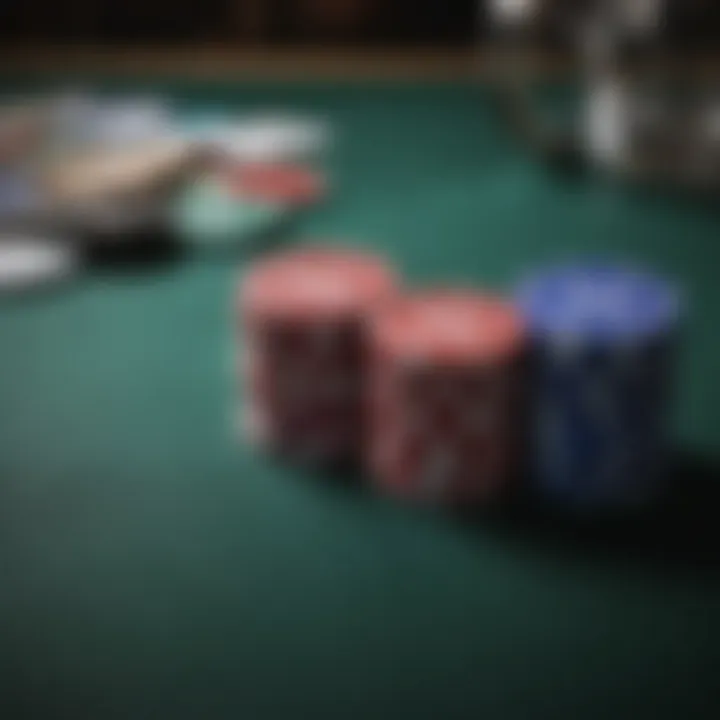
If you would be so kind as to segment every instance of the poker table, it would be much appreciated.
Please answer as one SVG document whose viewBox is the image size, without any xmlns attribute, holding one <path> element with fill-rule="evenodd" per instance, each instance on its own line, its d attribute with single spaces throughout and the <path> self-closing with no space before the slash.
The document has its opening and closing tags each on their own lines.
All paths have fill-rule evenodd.
<svg viewBox="0 0 720 720">
<path fill-rule="evenodd" d="M 580 521 L 526 506 L 463 514 L 407 507 L 376 495 L 354 476 L 318 474 L 288 466 L 246 447 L 235 435 L 231 299 L 238 273 L 267 248 L 254 244 L 222 257 L 199 253 L 141 267 L 105 267 L 43 292 L 0 299 L 0 673 L 1 717 L 99 719 L 184 718 L 553 718 L 712 718 L 720 705 L 720 557 L 717 553 L 720 427 L 720 281 L 720 215 L 711 203 L 554 171 L 533 159 L 502 129 L 488 90 L 470 83 L 191 83 L 122 80 L 107 88 L 168 94 L 185 113 L 276 107 L 323 115 L 337 130 L 337 144 L 329 159 L 334 197 L 274 240 L 288 246 L 319 239 L 381 251 L 397 263 L 412 283 L 459 284 L 507 291 L 526 269 L 572 256 L 615 256 L 648 264 L 682 282 L 691 304 L 678 375 L 673 501 L 636 519 Z"/>
</svg>

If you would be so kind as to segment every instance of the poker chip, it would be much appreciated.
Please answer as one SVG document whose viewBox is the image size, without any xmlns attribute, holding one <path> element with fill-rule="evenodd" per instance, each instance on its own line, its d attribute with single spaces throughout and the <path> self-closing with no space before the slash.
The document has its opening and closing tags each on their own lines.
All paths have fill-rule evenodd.
<svg viewBox="0 0 720 720">
<path fill-rule="evenodd" d="M 29 236 L 11 235 L 0 235 L 0 290 L 8 292 L 19 291 L 60 281 L 69 277 L 78 267 L 77 254 L 68 246 L 50 239 Z"/>
<path fill-rule="evenodd" d="M 288 208 L 278 203 L 258 201 L 235 196 L 228 192 L 226 187 L 210 179 L 202 179 L 189 187 L 178 199 L 172 211 L 172 223 L 183 241 L 195 247 L 226 247 L 258 237 L 276 228 L 287 216 Z"/>
<path fill-rule="evenodd" d="M 517 301 L 526 320 L 531 338 L 530 465 L 537 487 L 549 497 L 577 506 L 593 508 L 623 507 L 649 501 L 660 491 L 667 457 L 667 421 L 673 364 L 684 307 L 676 289 L 664 280 L 635 269 L 605 264 L 569 266 L 542 271 L 522 284 Z"/>
<path fill-rule="evenodd" d="M 246 163 L 233 165 L 226 169 L 224 175 L 229 188 L 235 196 L 252 200 L 286 204 L 294 207 L 310 205 L 322 199 L 326 193 L 326 180 L 321 174 L 309 168 L 287 164 Z"/>
<path fill-rule="evenodd" d="M 311 159 L 316 161 L 326 150 L 330 141 L 330 132 L 325 124 L 317 120 L 274 114 L 264 116 L 259 115 L 236 119 L 234 122 L 218 123 L 213 127 L 207 124 L 204 139 L 227 159 L 243 162 L 279 163 L 288 162 L 303 162 Z"/>
<path fill-rule="evenodd" d="M 379 314 L 374 325 L 374 337 L 387 351 L 403 358 L 405 362 L 432 363 L 440 364 L 490 362 L 499 357 L 503 357 L 518 345 L 521 337 L 521 325 L 514 312 L 502 300 L 456 291 L 439 292 L 420 294 L 399 300 L 384 312 Z"/>
<path fill-rule="evenodd" d="M 272 257 L 253 266 L 242 280 L 239 291 L 239 318 L 243 331 L 238 347 L 241 378 L 244 385 L 246 431 L 248 439 L 298 460 L 324 464 L 359 461 L 364 433 L 365 319 L 372 310 L 395 292 L 395 279 L 392 271 L 383 259 L 342 249 L 310 248 Z"/>
<path fill-rule="evenodd" d="M 665 332 L 668 327 L 677 325 L 682 312 L 682 303 L 678 292 L 664 280 L 634 268 L 605 263 L 573 264 L 550 269 L 528 278 L 519 286 L 518 300 L 526 316 L 530 329 L 540 335 L 570 338 L 582 343 L 642 340 Z"/>
<path fill-rule="evenodd" d="M 498 299 L 460 291 L 438 291 L 405 296 L 388 303 L 373 316 L 370 324 L 369 433 L 366 462 L 380 488 L 413 500 L 456 503 L 479 502 L 498 496 L 511 480 L 519 440 L 524 332 L 520 318 L 511 306 Z"/>
<path fill-rule="evenodd" d="M 332 319 L 354 317 L 364 315 L 367 309 L 386 297 L 394 286 L 393 273 L 382 259 L 347 249 L 316 247 L 309 247 L 289 253 L 277 255 L 254 267 L 245 279 L 242 288 L 242 301 L 246 312 L 254 316 L 317 319 Z"/>
</svg>

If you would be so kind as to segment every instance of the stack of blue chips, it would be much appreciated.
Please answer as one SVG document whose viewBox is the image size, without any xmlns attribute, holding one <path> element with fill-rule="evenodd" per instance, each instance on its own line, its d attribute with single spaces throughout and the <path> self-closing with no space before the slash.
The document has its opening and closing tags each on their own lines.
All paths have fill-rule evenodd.
<svg viewBox="0 0 720 720">
<path fill-rule="evenodd" d="M 529 472 L 543 493 L 568 504 L 593 508 L 625 506 L 650 501 L 662 488 L 668 461 L 667 423 L 673 364 L 681 321 L 681 301 L 674 287 L 658 278 L 620 265 L 568 265 L 539 273 L 522 284 L 516 297 L 527 322 L 531 351 Z"/>
</svg>

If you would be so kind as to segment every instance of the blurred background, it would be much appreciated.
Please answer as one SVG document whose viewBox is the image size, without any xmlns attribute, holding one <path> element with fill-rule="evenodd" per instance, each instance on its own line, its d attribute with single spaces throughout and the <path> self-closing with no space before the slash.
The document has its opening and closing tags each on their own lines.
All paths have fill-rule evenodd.
<svg viewBox="0 0 720 720">
<path fill-rule="evenodd" d="M 88 0 L 76 0 L 47 9 L 44 2 L 12 0 L 2 5 L 2 34 L 4 38 L 22 39 L 111 43 L 124 42 L 162 43 L 215 42 L 233 45 L 240 43 L 267 43 L 277 45 L 312 43 L 426 43 L 452 45 L 465 45 L 473 42 L 476 28 L 476 3 L 471 0 L 452 0 L 448 2 L 397 0 L 390 2 L 378 0 L 211 0 L 201 3 L 179 3 L 166 0 L 129 0 L 122 2 L 95 3 Z"/>
<path fill-rule="evenodd" d="M 431 45 L 453 48 L 470 47 L 488 36 L 487 11 L 478 0 L 292 0 L 207 0 L 201 3 L 180 3 L 169 0 L 115 0 L 99 3 L 88 0 L 73 0 L 60 4 L 50 4 L 40 0 L 5 0 L 0 7 L 0 35 L 6 43 L 44 42 L 176 44 L 215 43 L 235 46 L 265 44 L 278 47 L 309 44 L 386 46 Z M 717 31 L 720 26 L 720 4 L 711 0 L 683 0 L 669 3 L 666 36 L 679 46 L 698 50 L 698 42 L 710 48 L 717 45 Z M 573 0 L 569 6 L 582 6 L 582 0 Z M 698 13 L 703 22 L 697 23 Z M 545 5 L 563 5 L 556 2 Z"/>
</svg>

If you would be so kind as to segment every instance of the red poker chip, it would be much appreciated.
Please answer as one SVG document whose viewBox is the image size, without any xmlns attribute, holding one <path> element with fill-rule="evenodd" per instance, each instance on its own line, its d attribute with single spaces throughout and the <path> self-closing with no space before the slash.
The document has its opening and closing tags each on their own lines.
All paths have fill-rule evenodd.
<svg viewBox="0 0 720 720">
<path fill-rule="evenodd" d="M 388 265 L 380 259 L 349 250 L 318 248 L 307 248 L 269 258 L 253 267 L 241 283 L 240 302 L 244 317 L 252 321 L 258 318 L 275 318 L 300 329 L 302 342 L 307 338 L 307 327 L 294 325 L 299 320 L 321 324 L 327 321 L 352 320 L 371 311 L 376 304 L 394 294 L 396 280 Z M 317 327 L 318 334 L 322 334 L 322 327 Z"/>
<path fill-rule="evenodd" d="M 327 184 L 325 178 L 319 173 L 306 167 L 282 163 L 244 163 L 228 168 L 225 173 L 226 180 L 232 193 L 239 195 L 246 199 L 275 203 L 289 204 L 297 206 L 305 206 L 320 201 L 327 193 Z"/>
<path fill-rule="evenodd" d="M 432 366 L 445 364 L 454 365 L 490 363 L 508 358 L 518 352 L 523 344 L 524 329 L 518 313 L 507 303 L 498 299 L 460 291 L 442 291 L 405 296 L 386 306 L 373 317 L 373 334 L 375 346 L 390 356 Z"/>
</svg>

